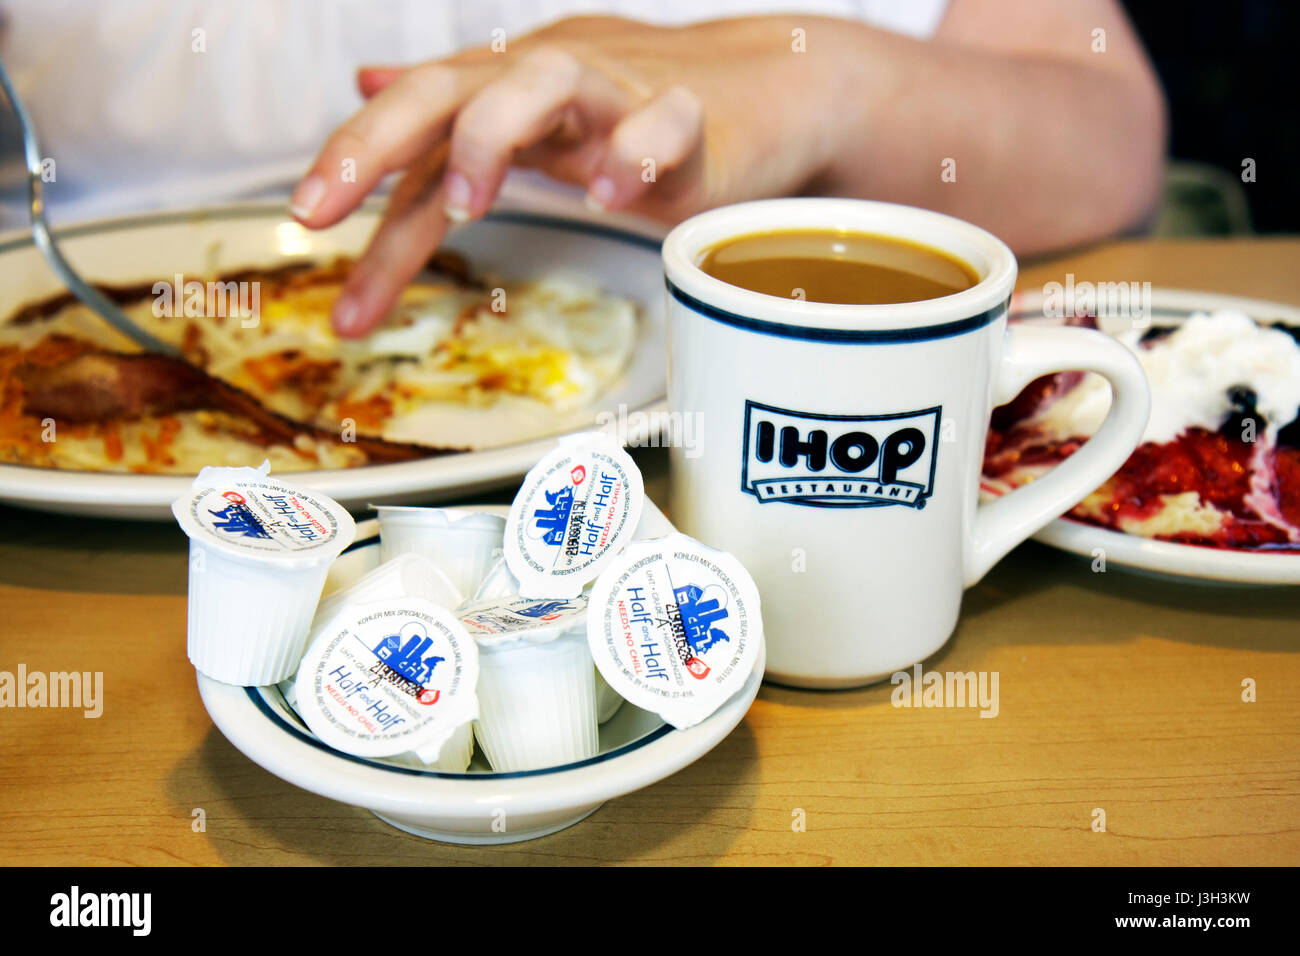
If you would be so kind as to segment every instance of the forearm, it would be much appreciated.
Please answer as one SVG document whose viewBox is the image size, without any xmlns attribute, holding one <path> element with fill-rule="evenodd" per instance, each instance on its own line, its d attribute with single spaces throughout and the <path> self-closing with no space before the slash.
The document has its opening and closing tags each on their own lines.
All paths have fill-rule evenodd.
<svg viewBox="0 0 1300 956">
<path fill-rule="evenodd" d="M 853 24 L 842 24 L 828 40 L 843 63 L 825 122 L 836 143 L 830 162 L 809 185 L 816 191 L 902 202 L 945 211 L 989 228 L 1022 254 L 1082 243 L 1135 226 L 1151 212 L 1161 188 L 1164 129 L 1163 104 L 1158 90 L 1142 71 L 1093 66 L 1085 60 L 968 49 L 944 42 L 916 43 Z"/>
</svg>

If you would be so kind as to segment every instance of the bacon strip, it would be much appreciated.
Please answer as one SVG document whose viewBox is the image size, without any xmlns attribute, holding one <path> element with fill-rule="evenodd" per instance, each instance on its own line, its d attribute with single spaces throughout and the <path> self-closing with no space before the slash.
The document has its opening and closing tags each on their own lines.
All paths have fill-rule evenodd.
<svg viewBox="0 0 1300 956">
<path fill-rule="evenodd" d="M 52 365 L 21 364 L 14 371 L 24 390 L 24 414 L 74 423 L 101 422 L 159 416 L 199 409 L 217 410 L 242 417 L 256 426 L 262 444 L 293 444 L 294 437 L 305 433 L 317 440 L 339 443 L 339 437 L 322 428 L 294 421 L 266 408 L 255 397 L 182 361 L 155 354 L 129 354 L 95 351 Z M 372 463 L 398 462 L 458 452 L 464 449 L 435 448 L 388 441 L 357 435 L 354 444 L 364 452 Z"/>
</svg>

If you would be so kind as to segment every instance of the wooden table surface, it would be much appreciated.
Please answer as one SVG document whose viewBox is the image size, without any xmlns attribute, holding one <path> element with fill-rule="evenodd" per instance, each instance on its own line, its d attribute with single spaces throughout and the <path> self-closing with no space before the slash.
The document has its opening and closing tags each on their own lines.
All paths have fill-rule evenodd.
<svg viewBox="0 0 1300 956">
<path fill-rule="evenodd" d="M 366 812 L 305 793 L 256 766 L 224 740 L 203 710 L 185 654 L 185 539 L 174 526 L 67 518 L 0 508 L 0 671 L 103 671 L 105 704 L 99 720 L 69 710 L 0 709 L 0 864 L 444 864 L 448 863 L 879 864 L 1298 864 L 1300 854 L 1300 590 L 1218 588 L 1158 582 L 1119 570 L 1093 574 L 1087 562 L 1031 542 L 1018 549 L 967 595 L 959 630 L 926 670 L 999 672 L 1000 714 L 988 720 L 969 709 L 901 709 L 891 706 L 889 684 L 848 692 L 802 692 L 765 685 L 746 720 L 715 750 L 671 779 L 609 803 L 582 824 L 537 841 L 502 847 L 455 847 L 429 843 L 388 827 Z M 1024 268 L 1021 289 L 1039 289 L 1049 280 L 1140 281 L 1300 303 L 1300 239 L 1136 242 L 1113 243 Z M 638 453 L 653 496 L 663 501 L 666 465 L 658 449 Z M 1256 681 L 1257 701 L 1241 700 L 1245 678 Z M 1105 832 L 1092 829 L 1097 808 L 1105 812 Z M 197 808 L 204 810 L 205 831 L 192 827 Z"/>
</svg>

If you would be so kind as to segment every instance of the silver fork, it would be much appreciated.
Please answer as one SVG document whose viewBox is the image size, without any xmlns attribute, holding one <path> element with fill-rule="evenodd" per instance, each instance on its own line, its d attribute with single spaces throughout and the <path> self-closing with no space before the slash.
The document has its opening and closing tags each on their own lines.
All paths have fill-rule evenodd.
<svg viewBox="0 0 1300 956">
<path fill-rule="evenodd" d="M 103 320 L 147 351 L 166 355 L 173 358 L 184 360 L 179 349 L 158 339 L 137 325 L 111 300 L 81 277 L 62 254 L 46 220 L 42 172 L 42 157 L 34 125 L 4 67 L 0 61 L 0 84 L 21 128 L 28 182 L 28 208 L 34 242 L 51 268 L 77 299 L 100 316 Z"/>
</svg>

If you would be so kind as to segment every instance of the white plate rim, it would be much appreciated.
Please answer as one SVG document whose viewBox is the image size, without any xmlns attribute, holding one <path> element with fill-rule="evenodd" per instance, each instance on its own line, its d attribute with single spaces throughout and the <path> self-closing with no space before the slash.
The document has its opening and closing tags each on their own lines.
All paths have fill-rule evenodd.
<svg viewBox="0 0 1300 956">
<path fill-rule="evenodd" d="M 1054 520 L 1033 536 L 1034 540 L 1086 558 L 1095 558 L 1097 549 L 1102 549 L 1106 563 L 1183 577 L 1244 584 L 1300 584 L 1300 553 L 1285 554 L 1225 549 L 1147 539 L 1064 517 Z M 1225 309 L 1244 312 L 1257 320 L 1281 320 L 1289 324 L 1300 323 L 1300 307 L 1265 300 L 1192 290 L 1152 287 L 1152 313 L 1187 314 Z M 1021 317 L 1040 311 L 1046 295 L 1033 291 L 1013 300 L 1010 317 Z"/>
</svg>

